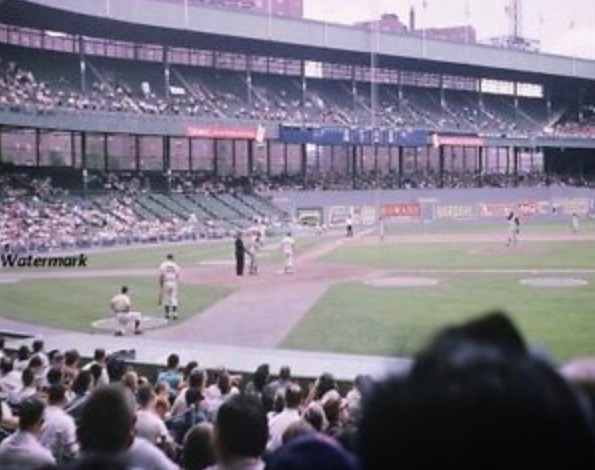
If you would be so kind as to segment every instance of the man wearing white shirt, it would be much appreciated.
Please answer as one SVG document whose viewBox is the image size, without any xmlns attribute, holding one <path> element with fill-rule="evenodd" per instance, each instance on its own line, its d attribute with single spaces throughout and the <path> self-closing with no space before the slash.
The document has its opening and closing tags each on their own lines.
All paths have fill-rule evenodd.
<svg viewBox="0 0 595 470">
<path fill-rule="evenodd" d="M 283 411 L 270 418 L 268 423 L 269 427 L 269 438 L 267 448 L 268 452 L 273 452 L 283 445 L 283 434 L 288 427 L 301 419 L 299 409 L 302 399 L 302 391 L 299 385 L 292 383 L 285 390 L 285 407 Z"/>
<path fill-rule="evenodd" d="M 134 321 L 134 330 L 135 334 L 140 334 L 141 332 L 140 328 L 141 318 L 140 312 L 131 312 L 131 301 L 128 295 L 128 286 L 122 286 L 120 293 L 116 295 L 112 298 L 110 303 L 111 309 L 118 323 L 118 329 L 115 334 L 117 336 L 124 336 L 129 323 Z"/>
<path fill-rule="evenodd" d="M 17 431 L 5 439 L 0 445 L 0 468 L 3 470 L 32 470 L 47 466 L 52 466 L 57 463 L 51 452 L 40 444 L 37 438 L 42 425 L 45 405 L 39 399 L 33 398 L 29 398 L 21 403 L 19 411 L 19 427 Z"/>
<path fill-rule="evenodd" d="M 55 459 L 59 462 L 71 460 L 78 454 L 78 447 L 76 439 L 76 426 L 73 418 L 64 411 L 67 404 L 65 389 L 62 385 L 52 385 L 48 392 L 48 405 L 45 410 L 44 417 L 44 424 L 42 428 L 39 440 L 42 445 L 51 451 Z"/>
<path fill-rule="evenodd" d="M 136 413 L 136 421 L 135 428 L 137 437 L 143 438 L 156 445 L 161 442 L 172 443 L 173 441 L 163 421 L 155 412 L 155 405 L 156 397 L 151 385 L 143 385 L 137 391 L 137 399 L 139 407 Z"/>
</svg>

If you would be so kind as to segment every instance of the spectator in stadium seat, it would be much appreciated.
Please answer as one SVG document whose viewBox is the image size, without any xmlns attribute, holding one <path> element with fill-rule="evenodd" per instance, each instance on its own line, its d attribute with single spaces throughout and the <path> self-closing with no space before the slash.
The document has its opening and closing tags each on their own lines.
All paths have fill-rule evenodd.
<svg viewBox="0 0 595 470">
<path fill-rule="evenodd" d="M 66 398 L 66 391 L 63 385 L 54 385 L 48 389 L 48 405 L 45 410 L 44 417 L 44 422 L 39 439 L 41 444 L 52 452 L 52 454 L 57 461 L 61 462 L 73 459 L 78 454 L 78 445 L 76 441 L 76 426 L 73 418 L 64 411 L 67 403 Z"/>
<path fill-rule="evenodd" d="M 283 433 L 282 438 L 282 445 L 285 445 L 289 442 L 300 437 L 308 435 L 316 435 L 317 433 L 316 429 L 304 419 L 299 420 L 294 422 L 287 427 Z"/>
<path fill-rule="evenodd" d="M 269 379 L 270 370 L 268 364 L 260 364 L 252 376 L 252 380 L 248 382 L 245 388 L 244 393 L 249 396 L 253 396 L 259 400 L 268 411 L 269 407 L 266 403 L 263 402 L 264 396 L 264 391 Z"/>
<path fill-rule="evenodd" d="M 49 367 L 49 359 L 47 355 L 44 350 L 44 341 L 40 339 L 35 339 L 32 344 L 32 357 L 39 357 L 41 360 L 43 368 L 45 369 Z"/>
<path fill-rule="evenodd" d="M 368 470 L 385 469 L 387 460 L 395 468 L 406 470 L 415 468 L 502 469 L 562 468 L 593 469 L 595 462 L 593 430 L 585 409 L 572 388 L 548 365 L 527 353 L 518 333 L 505 317 L 497 315 L 459 327 L 447 330 L 438 336 L 416 360 L 409 375 L 389 378 L 375 386 L 371 396 L 365 403 L 360 432 L 359 446 L 363 467 Z"/>
<path fill-rule="evenodd" d="M 356 457 L 344 449 L 337 443 L 329 439 L 319 435 L 306 435 L 293 440 L 281 448 L 269 458 L 266 466 L 266 470 L 308 470 L 312 469 L 321 470 L 355 470 L 359 469 Z M 389 462 L 385 468 L 392 468 Z"/>
<path fill-rule="evenodd" d="M 84 366 L 81 370 L 89 370 L 96 365 L 100 367 L 100 375 L 96 381 L 95 385 L 105 385 L 109 384 L 109 377 L 107 372 L 106 361 L 107 357 L 106 350 L 102 348 L 97 348 L 99 349 L 95 349 L 94 354 L 93 360 Z"/>
<path fill-rule="evenodd" d="M 289 366 L 282 366 L 280 369 L 278 379 L 271 382 L 266 386 L 264 390 L 265 400 L 265 405 L 267 405 L 267 412 L 271 409 L 275 397 L 280 392 L 283 396 L 285 388 L 291 383 L 291 370 Z"/>
<path fill-rule="evenodd" d="M 72 387 L 72 391 L 75 395 L 68 405 L 65 411 L 76 420 L 79 418 L 82 408 L 89 397 L 94 387 L 94 380 L 90 370 L 83 370 L 76 377 Z"/>
<path fill-rule="evenodd" d="M 167 382 L 169 385 L 172 392 L 175 393 L 178 391 L 183 378 L 183 375 L 180 373 L 179 368 L 180 360 L 178 354 L 169 354 L 167 361 L 167 366 L 166 370 L 158 374 L 157 382 Z"/>
<path fill-rule="evenodd" d="M 279 448 L 282 444 L 283 434 L 288 427 L 295 422 L 301 419 L 299 409 L 303 399 L 303 395 L 301 387 L 298 384 L 292 383 L 285 388 L 285 407 L 283 411 L 269 419 L 268 423 L 269 431 L 269 440 L 267 446 L 267 451 L 272 452 Z"/>
<path fill-rule="evenodd" d="M 188 408 L 186 396 L 187 390 L 193 389 L 197 391 L 201 400 L 201 406 L 206 412 L 206 403 L 202 403 L 205 397 L 204 392 L 206 377 L 206 372 L 200 369 L 193 370 L 188 379 L 188 386 L 180 391 L 173 404 L 171 411 L 172 416 L 176 416 L 184 413 Z"/>
<path fill-rule="evenodd" d="M 0 468 L 3 470 L 34 470 L 44 467 L 51 468 L 56 462 L 50 451 L 40 444 L 37 437 L 42 427 L 45 405 L 38 398 L 28 398 L 21 403 L 19 415 L 19 428 L 15 433 L 8 437 L 0 443 Z"/>
<path fill-rule="evenodd" d="M 134 437 L 135 421 L 135 410 L 130 404 L 121 385 L 109 385 L 95 390 L 89 398 L 81 413 L 77 429 L 77 436 L 83 456 L 97 455 L 110 456 L 118 456 L 128 467 L 146 470 L 173 470 L 177 468 L 160 450 L 146 440 Z"/>
<path fill-rule="evenodd" d="M 21 402 L 37 394 L 37 389 L 35 385 L 35 375 L 31 369 L 27 368 L 21 372 L 21 385 L 10 393 L 8 400 L 11 406 L 19 406 Z"/>
<path fill-rule="evenodd" d="M 194 426 L 189 430 L 184 438 L 181 461 L 181 467 L 185 470 L 203 470 L 215 464 L 214 437 L 213 425 L 207 422 L 203 422 Z"/>
<path fill-rule="evenodd" d="M 215 427 L 215 446 L 218 464 L 208 468 L 212 470 L 261 470 L 265 467 L 262 458 L 268 438 L 268 426 L 265 411 L 257 400 L 252 397 L 248 397 L 241 395 L 237 395 L 224 402 L 218 412 Z"/>
<path fill-rule="evenodd" d="M 9 357 L 5 356 L 0 359 L 0 398 L 7 398 L 11 392 L 20 387 L 21 383 L 21 373 L 18 371 L 13 369 L 13 360 Z"/>
<path fill-rule="evenodd" d="M 155 407 L 156 397 L 152 387 L 149 385 L 144 385 L 138 388 L 137 395 L 137 399 L 139 408 L 136 413 L 136 421 L 135 428 L 137 436 L 143 438 L 156 445 L 162 443 L 171 443 L 172 440 L 163 420 L 155 413 Z"/>
</svg>

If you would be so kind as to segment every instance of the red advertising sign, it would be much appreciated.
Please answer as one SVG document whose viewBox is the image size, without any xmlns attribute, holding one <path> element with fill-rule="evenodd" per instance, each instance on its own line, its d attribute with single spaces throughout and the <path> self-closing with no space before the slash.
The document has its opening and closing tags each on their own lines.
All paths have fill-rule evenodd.
<svg viewBox="0 0 595 470">
<path fill-rule="evenodd" d="M 206 127 L 186 126 L 185 131 L 186 137 L 203 138 L 228 139 L 235 139 L 256 140 L 260 142 L 264 141 L 264 128 L 260 126 L 256 128 L 235 128 L 213 127 Z"/>
<path fill-rule="evenodd" d="M 421 205 L 417 203 L 403 203 L 401 204 L 386 204 L 382 205 L 381 209 L 381 213 L 383 218 L 387 218 L 391 217 L 396 218 L 421 218 Z"/>
<path fill-rule="evenodd" d="M 538 202 L 523 202 L 518 205 L 518 212 L 523 216 L 532 216 L 536 215 L 540 213 L 540 206 Z"/>
</svg>

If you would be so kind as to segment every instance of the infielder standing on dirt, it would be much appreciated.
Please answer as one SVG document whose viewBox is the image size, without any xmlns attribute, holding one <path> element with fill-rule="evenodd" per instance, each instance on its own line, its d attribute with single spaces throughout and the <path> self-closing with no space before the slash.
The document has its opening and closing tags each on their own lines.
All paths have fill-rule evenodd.
<svg viewBox="0 0 595 470">
<path fill-rule="evenodd" d="M 261 236 L 259 231 L 257 231 L 252 235 L 251 239 L 248 252 L 250 257 L 249 274 L 254 275 L 258 274 L 258 253 L 262 247 Z"/>
<path fill-rule="evenodd" d="M 289 274 L 293 273 L 294 259 L 295 245 L 295 241 L 290 232 L 289 231 L 283 239 L 281 243 L 284 255 L 284 273 Z"/>
<path fill-rule="evenodd" d="M 140 312 L 131 312 L 131 301 L 128 295 L 128 286 L 122 286 L 120 293 L 111 298 L 110 307 L 116 319 L 118 324 L 118 328 L 114 335 L 119 336 L 124 336 L 125 333 L 130 322 L 134 322 L 134 334 L 141 334 L 140 326 L 141 322 L 141 316 Z"/>
<path fill-rule="evenodd" d="M 509 226 L 509 234 L 506 246 L 516 245 L 518 242 L 518 236 L 520 232 L 520 219 L 512 210 L 507 218 Z"/>
<path fill-rule="evenodd" d="M 174 256 L 172 254 L 168 254 L 165 261 L 160 265 L 159 269 L 160 273 L 159 278 L 160 293 L 159 300 L 159 304 L 164 306 L 165 317 L 167 320 L 171 319 L 176 320 L 178 315 L 178 285 L 180 273 L 180 268 L 174 260 Z"/>
</svg>

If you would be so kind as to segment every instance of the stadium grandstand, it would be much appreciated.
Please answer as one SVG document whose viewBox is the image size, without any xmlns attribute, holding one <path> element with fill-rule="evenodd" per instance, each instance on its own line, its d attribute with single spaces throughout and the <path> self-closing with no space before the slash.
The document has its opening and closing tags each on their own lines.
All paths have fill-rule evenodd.
<svg viewBox="0 0 595 470">
<path fill-rule="evenodd" d="M 505 226 L 510 206 L 520 207 L 521 215 L 551 219 L 559 214 L 593 218 L 595 204 L 595 61 L 478 44 L 474 30 L 454 28 L 455 40 L 439 29 L 412 33 L 394 17 L 346 26 L 306 20 L 302 0 L 0 0 L 0 251 L 1 255 L 94 252 L 109 247 L 156 244 L 198 246 L 198 241 L 225 240 L 266 227 L 268 234 L 284 236 L 301 225 L 341 228 L 352 224 L 384 229 L 384 219 L 405 224 L 439 220 L 497 220 Z M 250 347 L 221 349 L 207 340 L 194 350 L 181 319 L 176 331 L 187 340 L 156 341 L 150 337 L 118 338 L 87 334 L 88 326 L 68 334 L 49 329 L 49 340 L 13 337 L 8 348 L 0 325 L 0 469 L 72 468 L 220 470 L 446 468 L 594 468 L 595 431 L 592 360 L 574 362 L 557 371 L 543 354 L 536 354 L 506 315 L 495 314 L 438 332 L 415 359 L 397 360 L 269 351 L 260 355 Z M 272 303 L 271 311 L 300 301 L 325 282 L 317 273 L 288 302 Z M 264 277 L 247 286 L 272 299 L 281 282 Z M 371 274 L 360 266 L 339 272 L 343 281 Z M 235 309 L 258 309 L 253 297 L 245 296 Z M 383 376 L 384 366 L 398 369 L 399 376 Z M 141 282 L 131 295 L 147 295 Z M 224 320 L 214 330 L 237 327 Z M 279 315 L 270 315 L 270 325 L 280 324 Z"/>
</svg>

